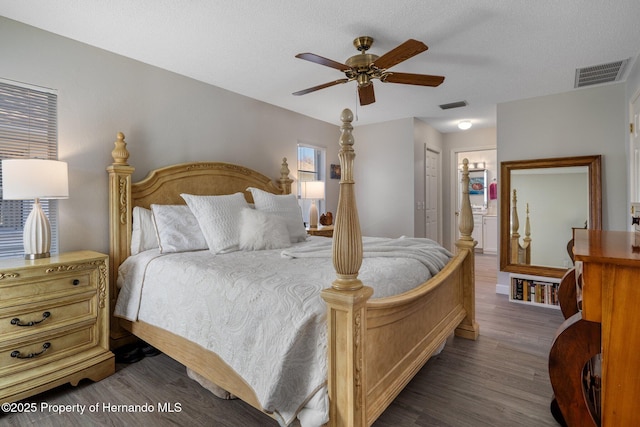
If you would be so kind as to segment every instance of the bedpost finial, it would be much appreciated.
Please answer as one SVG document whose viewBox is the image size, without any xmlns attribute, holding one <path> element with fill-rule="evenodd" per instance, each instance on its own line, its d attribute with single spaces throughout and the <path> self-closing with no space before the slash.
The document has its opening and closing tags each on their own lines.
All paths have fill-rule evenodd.
<svg viewBox="0 0 640 427">
<path fill-rule="evenodd" d="M 289 176 L 290 171 L 288 165 L 286 156 L 282 160 L 280 172 L 280 178 L 279 180 L 281 189 L 284 194 L 291 194 L 291 185 L 293 181 Z"/>
<path fill-rule="evenodd" d="M 115 147 L 111 153 L 115 164 L 122 165 L 128 165 L 127 160 L 129 156 L 129 152 L 126 148 L 125 136 L 122 132 L 118 132 L 116 141 L 114 143 Z"/>
<path fill-rule="evenodd" d="M 348 108 L 346 108 L 342 111 L 341 116 L 341 121 L 350 123 L 352 122 L 354 117 L 352 111 Z"/>
<path fill-rule="evenodd" d="M 288 178 L 290 171 L 288 166 L 287 159 L 285 156 L 282 160 L 281 168 L 280 172 L 282 180 Z"/>
</svg>

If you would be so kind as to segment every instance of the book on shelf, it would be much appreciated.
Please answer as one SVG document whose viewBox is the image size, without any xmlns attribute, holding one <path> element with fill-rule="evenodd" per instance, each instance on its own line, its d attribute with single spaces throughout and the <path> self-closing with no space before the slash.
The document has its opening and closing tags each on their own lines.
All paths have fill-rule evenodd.
<svg viewBox="0 0 640 427">
<path fill-rule="evenodd" d="M 541 280 L 522 277 L 512 277 L 511 290 L 511 298 L 517 301 L 530 302 L 549 305 L 558 305 L 558 293 L 559 283 L 555 282 Z"/>
</svg>

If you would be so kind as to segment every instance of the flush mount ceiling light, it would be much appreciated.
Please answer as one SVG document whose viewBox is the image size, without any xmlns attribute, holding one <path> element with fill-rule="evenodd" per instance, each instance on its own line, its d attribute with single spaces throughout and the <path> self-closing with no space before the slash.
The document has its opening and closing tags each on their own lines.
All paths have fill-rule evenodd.
<svg viewBox="0 0 640 427">
<path fill-rule="evenodd" d="M 472 123 L 468 120 L 463 120 L 458 123 L 458 128 L 462 130 L 466 130 L 472 127 Z"/>
</svg>

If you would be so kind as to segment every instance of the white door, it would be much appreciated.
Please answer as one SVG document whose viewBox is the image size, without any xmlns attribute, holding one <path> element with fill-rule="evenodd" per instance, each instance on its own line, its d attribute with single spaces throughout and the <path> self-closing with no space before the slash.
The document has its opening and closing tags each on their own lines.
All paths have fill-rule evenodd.
<svg viewBox="0 0 640 427">
<path fill-rule="evenodd" d="M 633 100 L 630 110 L 631 118 L 631 127 L 632 125 L 630 142 L 631 148 L 630 163 L 630 202 L 640 202 L 640 119 L 640 92 L 638 92 Z"/>
<path fill-rule="evenodd" d="M 439 187 L 439 175 L 440 153 L 433 150 L 427 147 L 425 151 L 425 237 L 432 239 L 439 242 L 439 195 L 438 191 Z"/>
</svg>

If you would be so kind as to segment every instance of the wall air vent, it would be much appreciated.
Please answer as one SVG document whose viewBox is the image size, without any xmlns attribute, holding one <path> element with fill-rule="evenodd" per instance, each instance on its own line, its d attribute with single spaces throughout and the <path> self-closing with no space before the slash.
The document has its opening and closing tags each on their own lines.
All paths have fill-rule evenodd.
<svg viewBox="0 0 640 427">
<path fill-rule="evenodd" d="M 443 110 L 444 110 L 463 107 L 468 105 L 466 101 L 460 101 L 451 103 L 446 104 L 442 104 L 438 106 Z"/>
<path fill-rule="evenodd" d="M 576 69 L 574 89 L 575 88 L 618 81 L 622 78 L 628 59 L 627 59 L 604 64 Z"/>
</svg>

